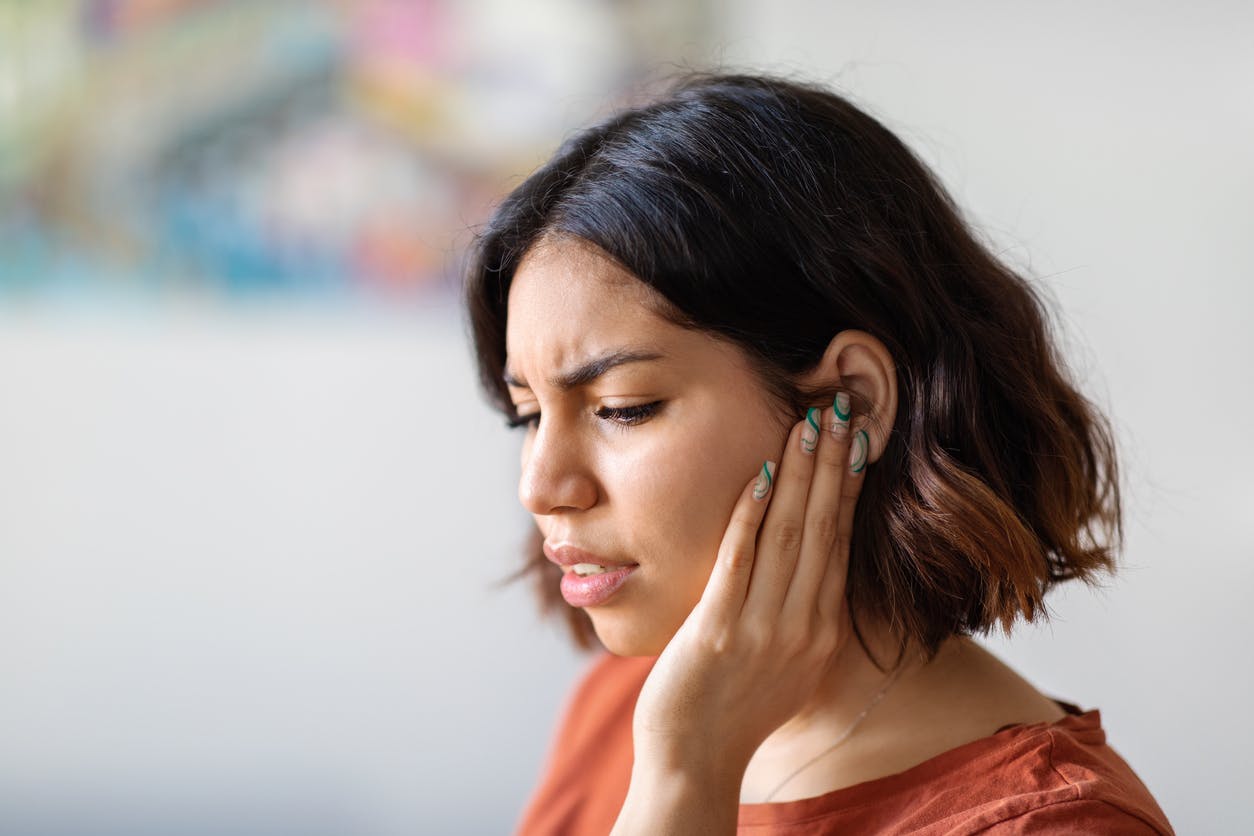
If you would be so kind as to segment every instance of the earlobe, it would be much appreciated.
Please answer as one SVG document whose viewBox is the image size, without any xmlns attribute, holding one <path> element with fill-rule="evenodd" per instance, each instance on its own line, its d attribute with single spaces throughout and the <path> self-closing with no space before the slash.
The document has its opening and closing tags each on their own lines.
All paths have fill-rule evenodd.
<svg viewBox="0 0 1254 836">
<path fill-rule="evenodd" d="M 848 328 L 834 336 L 819 362 L 802 380 L 808 386 L 841 389 L 853 393 L 853 429 L 865 428 L 869 439 L 868 462 L 875 462 L 883 454 L 894 425 L 897 411 L 897 390 L 896 365 L 887 349 L 881 341 L 867 332 Z"/>
</svg>

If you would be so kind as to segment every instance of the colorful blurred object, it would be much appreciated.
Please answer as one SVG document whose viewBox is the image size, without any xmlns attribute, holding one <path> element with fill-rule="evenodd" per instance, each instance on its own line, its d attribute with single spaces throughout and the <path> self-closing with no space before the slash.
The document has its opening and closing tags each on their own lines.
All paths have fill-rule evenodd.
<svg viewBox="0 0 1254 836">
<path fill-rule="evenodd" d="M 535 165 L 567 131 L 644 71 L 653 57 L 639 47 L 644 29 L 687 33 L 697 12 L 652 3 L 545 2 L 519 10 L 498 0 L 372 0 L 328 2 L 221 0 L 0 0 L 0 301 L 126 294 L 239 298 L 277 292 L 406 300 L 453 289 L 459 252 L 497 194 Z"/>
</svg>

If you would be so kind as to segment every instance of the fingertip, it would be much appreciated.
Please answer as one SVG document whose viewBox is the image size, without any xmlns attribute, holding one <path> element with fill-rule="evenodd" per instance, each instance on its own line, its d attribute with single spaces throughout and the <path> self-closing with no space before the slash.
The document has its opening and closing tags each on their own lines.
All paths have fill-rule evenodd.
<svg viewBox="0 0 1254 836">
<path fill-rule="evenodd" d="M 865 429 L 858 429 L 853 435 L 849 449 L 849 474 L 856 477 L 863 473 L 868 463 L 870 449 L 869 436 Z"/>
<path fill-rule="evenodd" d="M 822 432 L 822 410 L 816 407 L 809 407 L 805 416 L 795 429 L 793 433 L 799 433 L 799 447 L 805 455 L 812 455 L 816 452 Z"/>
<path fill-rule="evenodd" d="M 842 391 L 836 394 L 832 406 L 828 408 L 827 415 L 829 431 L 834 439 L 845 442 L 849 437 L 853 414 L 849 395 Z"/>
<path fill-rule="evenodd" d="M 775 462 L 766 459 L 762 465 L 752 485 L 752 496 L 754 500 L 760 503 L 769 495 L 773 486 L 777 466 Z"/>
</svg>

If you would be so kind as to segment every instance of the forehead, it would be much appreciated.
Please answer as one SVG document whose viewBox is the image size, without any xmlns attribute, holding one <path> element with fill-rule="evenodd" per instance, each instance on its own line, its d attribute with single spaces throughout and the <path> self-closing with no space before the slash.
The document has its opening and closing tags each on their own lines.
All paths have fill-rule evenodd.
<svg viewBox="0 0 1254 836">
<path fill-rule="evenodd" d="M 662 297 L 595 247 L 575 239 L 540 243 L 526 254 L 515 273 L 509 293 L 506 328 L 507 369 L 517 376 L 527 377 L 531 366 L 543 371 L 564 368 L 599 352 L 628 347 L 670 354 L 681 350 L 696 334 L 664 320 L 654 309 Z"/>
</svg>

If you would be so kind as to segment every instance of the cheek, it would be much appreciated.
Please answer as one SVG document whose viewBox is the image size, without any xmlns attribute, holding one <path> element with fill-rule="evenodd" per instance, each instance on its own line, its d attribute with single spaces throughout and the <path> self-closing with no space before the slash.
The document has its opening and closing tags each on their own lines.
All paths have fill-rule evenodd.
<svg viewBox="0 0 1254 836">
<path fill-rule="evenodd" d="M 745 424 L 729 428 L 727 421 L 718 418 L 719 412 L 710 410 L 710 420 L 688 420 L 681 430 L 661 436 L 618 463 L 624 469 L 621 484 L 632 496 L 625 504 L 631 506 L 636 545 L 653 555 L 663 557 L 669 566 L 681 560 L 704 578 L 708 577 L 734 506 L 747 482 L 754 477 L 763 457 L 771 455 Z"/>
</svg>

